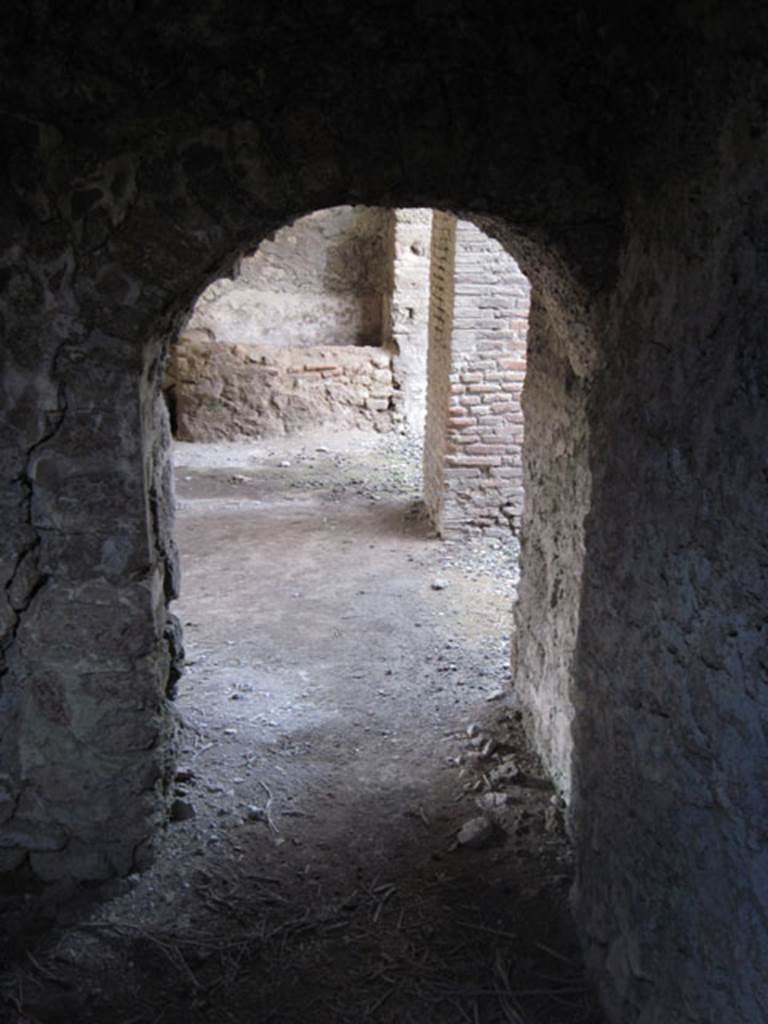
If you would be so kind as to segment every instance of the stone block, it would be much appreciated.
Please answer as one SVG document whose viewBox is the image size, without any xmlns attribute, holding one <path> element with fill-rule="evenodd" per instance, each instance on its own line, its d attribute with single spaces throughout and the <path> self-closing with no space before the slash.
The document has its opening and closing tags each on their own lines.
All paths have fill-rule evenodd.
<svg viewBox="0 0 768 1024">
<path fill-rule="evenodd" d="M 500 456 L 470 456 L 459 454 L 451 454 L 446 457 L 446 464 L 450 466 L 467 467 L 493 467 L 502 465 Z"/>
<path fill-rule="evenodd" d="M 473 443 L 467 446 L 464 450 L 467 454 L 478 455 L 504 455 L 507 450 L 506 445 L 500 445 L 481 443 Z"/>
</svg>

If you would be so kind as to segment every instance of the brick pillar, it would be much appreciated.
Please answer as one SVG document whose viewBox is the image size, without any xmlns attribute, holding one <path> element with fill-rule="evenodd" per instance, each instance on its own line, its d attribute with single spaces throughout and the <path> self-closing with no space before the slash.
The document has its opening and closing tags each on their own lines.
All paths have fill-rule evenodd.
<svg viewBox="0 0 768 1024">
<path fill-rule="evenodd" d="M 426 399 L 426 380 L 427 344 L 429 325 L 429 289 L 432 210 L 418 209 L 392 209 L 389 227 L 390 286 L 385 311 L 385 345 L 393 353 L 392 369 L 395 388 L 394 403 L 396 417 L 408 432 L 421 436 L 424 426 Z"/>
<path fill-rule="evenodd" d="M 503 247 L 472 224 L 443 213 L 435 213 L 433 229 L 427 429 L 425 439 L 425 505 L 440 534 L 447 537 L 473 533 L 504 537 L 520 529 L 523 501 L 522 472 L 523 419 L 520 398 L 524 379 L 529 291 L 528 281 Z"/>
<path fill-rule="evenodd" d="M 450 386 L 451 364 L 451 337 L 453 321 L 453 289 L 456 231 L 456 217 L 435 210 L 433 218 L 430 258 L 430 288 L 428 338 L 426 414 L 424 437 L 424 502 L 428 513 L 437 530 L 442 533 L 446 486 L 445 473 L 448 438 L 448 421 L 451 402 Z"/>
</svg>

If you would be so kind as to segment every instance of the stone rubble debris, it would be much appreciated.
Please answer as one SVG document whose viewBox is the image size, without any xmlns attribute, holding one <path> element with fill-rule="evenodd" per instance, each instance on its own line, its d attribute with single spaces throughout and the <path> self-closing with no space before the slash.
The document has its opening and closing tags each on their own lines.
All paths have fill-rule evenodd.
<svg viewBox="0 0 768 1024">
<path fill-rule="evenodd" d="M 495 827 L 493 821 L 484 814 L 466 821 L 458 833 L 457 841 L 460 846 L 475 849 L 481 848 L 493 838 Z"/>
<path fill-rule="evenodd" d="M 192 804 L 189 801 L 177 798 L 172 801 L 170 808 L 170 820 L 177 823 L 189 820 L 196 816 L 196 812 Z"/>
<path fill-rule="evenodd" d="M 480 750 L 482 758 L 487 759 L 493 755 L 497 747 L 497 741 L 492 737 L 488 737 L 484 742 Z"/>
<path fill-rule="evenodd" d="M 475 798 L 475 802 L 479 809 L 485 813 L 491 815 L 499 810 L 507 807 L 514 802 L 514 798 L 510 793 L 491 792 L 483 793 Z"/>
<path fill-rule="evenodd" d="M 512 759 L 506 759 L 489 771 L 488 776 L 490 784 L 494 787 L 498 787 L 517 782 L 521 777 L 522 774 L 520 770 Z"/>
</svg>

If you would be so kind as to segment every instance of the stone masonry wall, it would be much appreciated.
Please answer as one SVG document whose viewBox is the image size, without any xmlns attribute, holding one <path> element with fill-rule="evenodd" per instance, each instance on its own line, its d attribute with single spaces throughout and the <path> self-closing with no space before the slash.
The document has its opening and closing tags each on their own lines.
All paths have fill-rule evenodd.
<svg viewBox="0 0 768 1024">
<path fill-rule="evenodd" d="M 406 430 L 420 438 L 423 432 L 426 407 L 427 351 L 429 327 L 429 299 L 432 210 L 415 208 L 391 210 L 388 235 L 388 259 L 390 274 L 390 288 L 385 309 L 385 344 L 393 352 L 392 365 L 395 389 L 394 406 L 396 417 Z"/>
<path fill-rule="evenodd" d="M 15 312 L 14 345 L 2 348 L 0 406 L 9 415 L 0 462 L 19 481 L 14 503 L 22 516 L 18 531 L 2 530 L 0 566 L 9 576 L 0 605 L 3 634 L 0 646 L 0 763 L 0 872 L 26 861 L 41 879 L 101 879 L 145 864 L 152 830 L 164 819 L 162 803 L 174 750 L 174 723 L 167 700 L 177 676 L 178 628 L 166 605 L 176 594 L 178 574 L 172 537 L 173 507 L 166 454 L 168 433 L 157 382 L 158 346 L 138 347 L 96 329 L 89 334 L 73 329 L 55 346 L 38 323 L 26 335 Z M 32 384 L 39 417 L 25 424 L 23 415 L 30 400 Z M 48 254 L 52 271 L 66 265 L 53 245 Z M 28 387 L 17 394 L 13 385 L 34 366 Z M 19 282 L 32 280 L 29 260 L 19 264 Z M 60 289 L 71 297 L 72 279 L 68 272 Z"/>
<path fill-rule="evenodd" d="M 174 347 L 164 384 L 174 416 L 176 438 L 187 441 L 209 441 L 241 437 L 272 437 L 328 424 L 388 431 L 392 424 L 393 381 L 389 354 L 378 347 L 317 347 L 288 350 L 213 342 L 193 331 Z"/>
<path fill-rule="evenodd" d="M 323 210 L 301 218 L 264 241 L 253 255 L 243 258 L 233 279 L 218 279 L 201 294 L 186 328 L 207 331 L 213 339 L 243 345 L 267 345 L 284 348 L 342 345 L 381 345 L 382 339 L 384 297 L 387 289 L 386 242 L 387 211 L 383 209 L 345 206 Z"/>
<path fill-rule="evenodd" d="M 443 537 L 478 531 L 491 536 L 508 537 L 510 529 L 519 533 L 523 508 L 522 454 L 523 416 L 520 401 L 526 366 L 526 344 L 530 289 L 527 279 L 503 246 L 468 221 L 455 221 L 453 245 L 438 243 L 439 259 L 449 262 L 453 254 L 450 313 L 446 313 L 448 297 L 433 305 L 435 316 L 450 317 L 450 330 L 442 319 L 434 337 L 442 352 L 430 363 L 429 384 L 431 422 L 427 443 L 435 448 L 431 460 L 444 450 L 445 466 L 441 475 L 433 470 L 428 481 L 428 509 Z M 441 223 L 441 240 L 451 234 L 446 220 L 456 220 L 449 214 L 436 214 L 435 224 Z M 448 269 L 433 279 L 434 286 L 445 288 Z M 440 424 L 447 438 L 439 438 Z"/>
</svg>

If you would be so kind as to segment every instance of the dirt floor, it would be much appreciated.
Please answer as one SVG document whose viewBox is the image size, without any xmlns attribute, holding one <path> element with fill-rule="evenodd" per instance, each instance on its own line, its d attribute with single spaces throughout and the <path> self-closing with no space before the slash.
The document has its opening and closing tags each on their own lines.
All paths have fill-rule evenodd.
<svg viewBox="0 0 768 1024">
<path fill-rule="evenodd" d="M 178 532 L 183 568 L 183 596 L 176 609 L 184 624 L 188 668 L 179 686 L 180 758 L 172 820 L 161 839 L 155 864 L 144 874 L 100 888 L 96 901 L 69 900 L 53 928 L 31 935 L 19 925 L 5 945 L 10 961 L 0 986 L 7 1019 L 15 1024 L 251 1024 L 463 1024 L 599 1024 L 599 1017 L 583 977 L 567 905 L 572 870 L 559 801 L 525 743 L 507 665 L 517 558 L 513 542 L 446 544 L 433 537 L 419 510 L 419 467 L 417 446 L 395 435 L 317 433 L 289 440 L 225 445 L 176 445 Z M 26 905 L 43 909 L 46 897 L 28 895 Z"/>
</svg>

